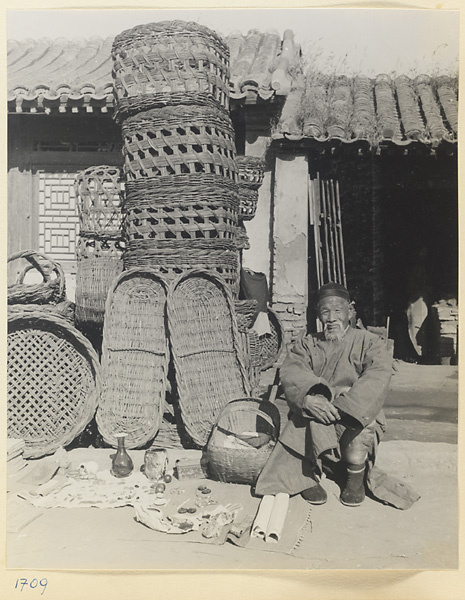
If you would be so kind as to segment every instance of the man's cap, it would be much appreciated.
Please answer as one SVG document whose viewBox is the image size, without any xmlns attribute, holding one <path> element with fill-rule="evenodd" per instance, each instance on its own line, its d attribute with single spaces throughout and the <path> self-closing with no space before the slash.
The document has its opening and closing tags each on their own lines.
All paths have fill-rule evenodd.
<svg viewBox="0 0 465 600">
<path fill-rule="evenodd" d="M 350 296 L 348 290 L 342 285 L 334 282 L 330 282 L 320 287 L 318 294 L 318 303 L 322 300 L 327 297 L 334 296 L 340 297 L 350 302 Z"/>
</svg>

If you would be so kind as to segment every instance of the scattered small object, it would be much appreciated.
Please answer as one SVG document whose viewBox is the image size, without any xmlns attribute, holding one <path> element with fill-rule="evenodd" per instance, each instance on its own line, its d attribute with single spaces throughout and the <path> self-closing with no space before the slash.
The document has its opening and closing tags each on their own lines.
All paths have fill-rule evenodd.
<svg viewBox="0 0 465 600">
<path fill-rule="evenodd" d="M 158 483 L 155 487 L 155 492 L 158 493 L 164 493 L 166 488 L 165 484 L 163 483 Z"/>
<path fill-rule="evenodd" d="M 196 488 L 200 491 L 202 491 L 208 488 L 206 487 L 208 486 L 202 485 L 201 485 Z"/>
<path fill-rule="evenodd" d="M 116 454 L 111 455 L 112 463 L 111 474 L 118 478 L 127 477 L 133 471 L 134 467 L 133 462 L 126 450 L 124 441 L 126 437 L 126 433 L 120 433 L 115 435 L 118 445 Z"/>
<path fill-rule="evenodd" d="M 202 464 L 200 458 L 198 459 L 186 458 L 188 459 L 178 459 L 175 464 L 175 473 L 178 479 L 178 480 L 189 479 L 205 479 L 207 475 L 205 468 Z"/>
<path fill-rule="evenodd" d="M 144 457 L 144 472 L 148 479 L 156 481 L 165 477 L 168 464 L 168 457 L 166 449 L 160 448 L 150 448 L 146 450 Z"/>
<path fill-rule="evenodd" d="M 163 478 L 166 483 L 170 483 L 172 480 L 172 476 L 169 474 L 165 474 Z"/>
<path fill-rule="evenodd" d="M 153 504 L 157 506 L 165 506 L 169 501 L 169 499 L 167 499 L 164 497 L 158 497 L 154 499 Z"/>
<path fill-rule="evenodd" d="M 191 507 L 187 509 L 187 511 L 189 514 L 193 514 L 197 512 L 197 509 L 193 507 Z"/>
<path fill-rule="evenodd" d="M 184 514 L 188 512 L 188 509 L 184 507 L 180 507 L 177 512 L 180 514 Z"/>
<path fill-rule="evenodd" d="M 211 490 L 208 488 L 203 488 L 205 489 L 201 490 L 202 494 L 205 494 L 206 495 L 211 493 Z"/>
</svg>

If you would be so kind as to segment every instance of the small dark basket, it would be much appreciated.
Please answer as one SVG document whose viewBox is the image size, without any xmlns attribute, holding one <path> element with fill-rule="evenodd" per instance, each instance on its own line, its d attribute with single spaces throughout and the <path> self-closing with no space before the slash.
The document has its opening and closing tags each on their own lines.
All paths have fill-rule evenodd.
<svg viewBox="0 0 465 600">
<path fill-rule="evenodd" d="M 7 296 L 8 300 L 8 304 L 38 304 L 57 303 L 62 302 L 65 298 L 65 275 L 60 265 L 44 255 L 32 250 L 28 250 L 11 255 L 8 259 L 8 263 L 21 259 L 26 259 L 30 264 L 25 267 L 18 275 L 15 283 L 8 286 Z M 43 281 L 37 284 L 30 284 L 24 283 L 25 276 L 31 269 L 36 269 L 42 277 Z"/>
<path fill-rule="evenodd" d="M 254 398 L 246 398 L 233 401 L 227 404 L 222 411 L 217 422 L 212 431 L 206 450 L 210 473 L 214 477 L 223 482 L 231 483 L 254 484 L 268 459 L 277 441 L 280 430 L 280 418 L 278 409 L 270 402 Z M 226 443 L 229 438 L 236 441 L 238 448 L 231 447 Z M 254 443 L 263 443 L 258 447 L 251 445 Z"/>
</svg>

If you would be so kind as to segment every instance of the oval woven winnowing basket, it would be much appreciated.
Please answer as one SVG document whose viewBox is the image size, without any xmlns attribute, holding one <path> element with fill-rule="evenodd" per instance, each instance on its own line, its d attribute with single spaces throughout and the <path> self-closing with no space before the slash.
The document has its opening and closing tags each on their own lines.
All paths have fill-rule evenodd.
<svg viewBox="0 0 465 600">
<path fill-rule="evenodd" d="M 65 320 L 54 315 L 28 311 L 11 315 L 8 319 L 8 436 L 25 440 L 26 445 L 24 457 L 35 458 L 55 452 L 58 448 L 69 444 L 82 432 L 94 415 L 100 391 L 100 369 L 97 356 L 89 341 Z"/>
<path fill-rule="evenodd" d="M 167 308 L 169 332 L 172 354 L 175 370 L 181 418 L 188 434 L 196 444 L 204 447 L 222 408 L 233 399 L 249 395 L 250 387 L 245 368 L 236 320 L 233 300 L 229 288 L 222 278 L 208 271 L 195 270 L 181 276 L 170 288 Z"/>
<path fill-rule="evenodd" d="M 117 446 L 116 433 L 127 433 L 126 444 L 129 449 L 139 447 L 152 440 L 159 430 L 164 410 L 169 356 L 166 327 L 166 308 L 167 286 L 163 278 L 151 270 L 134 269 L 123 272 L 113 283 L 107 297 L 103 335 L 101 364 L 102 376 L 102 392 L 96 418 L 99 431 L 106 442 L 113 446 Z"/>
<path fill-rule="evenodd" d="M 278 360 L 284 347 L 284 331 L 281 323 L 275 311 L 270 308 L 267 310 L 270 326 L 271 334 L 264 335 L 259 337 L 260 355 L 261 369 L 262 371 L 272 367 Z"/>
<path fill-rule="evenodd" d="M 15 284 L 9 285 L 7 293 L 8 304 L 35 304 L 58 303 L 65 300 L 65 276 L 63 270 L 60 265 L 48 257 L 33 250 L 26 250 L 9 256 L 8 263 L 18 260 L 23 259 L 27 260 L 29 264 L 19 272 Z M 24 283 L 25 274 L 35 268 L 43 279 L 43 283 L 33 284 Z"/>
<path fill-rule="evenodd" d="M 108 291 L 114 280 L 123 271 L 123 262 L 122 257 L 123 247 L 119 238 L 96 236 L 80 236 L 78 240 L 75 300 L 76 305 L 75 314 L 77 324 L 82 327 L 92 325 L 103 326 L 105 307 Z"/>
<path fill-rule="evenodd" d="M 229 116 L 207 107 L 180 106 L 175 108 L 169 107 L 151 110 L 132 116 L 125 120 L 122 126 L 124 166 L 124 172 L 128 181 L 144 178 L 192 173 L 218 174 L 236 183 L 237 173 L 234 129 Z"/>
<path fill-rule="evenodd" d="M 76 174 L 74 188 L 77 203 L 81 234 L 95 233 L 94 234 L 120 235 L 122 217 L 121 206 L 124 195 L 124 185 L 120 168 L 106 165 L 92 166 Z"/>
<path fill-rule="evenodd" d="M 166 21 L 142 25 L 120 33 L 114 40 L 112 50 L 114 85 L 116 99 L 117 117 L 119 121 L 136 112 L 166 105 L 191 104 L 208 105 L 225 110 L 229 110 L 229 48 L 219 35 L 204 26 L 192 22 L 174 21 Z"/>
<path fill-rule="evenodd" d="M 280 417 L 278 409 L 270 402 L 254 398 L 246 398 L 232 401 L 224 407 L 212 431 L 206 450 L 210 473 L 215 478 L 228 483 L 254 484 L 268 459 L 278 439 L 280 430 Z"/>
<path fill-rule="evenodd" d="M 128 183 L 127 194 L 123 209 L 124 214 L 123 231 L 124 238 L 127 242 L 146 239 L 162 240 L 211 239 L 233 239 L 236 232 L 239 201 L 236 184 L 219 175 L 193 175 L 187 174 L 136 180 Z"/>
<path fill-rule="evenodd" d="M 138 240 L 129 242 L 126 250 L 123 255 L 124 269 L 149 267 L 170 280 L 176 279 L 180 275 L 194 269 L 202 269 L 219 274 L 229 286 L 233 295 L 237 296 L 239 289 L 239 266 L 238 255 L 234 242 L 229 240 L 205 239 L 197 239 L 193 240 Z"/>
</svg>

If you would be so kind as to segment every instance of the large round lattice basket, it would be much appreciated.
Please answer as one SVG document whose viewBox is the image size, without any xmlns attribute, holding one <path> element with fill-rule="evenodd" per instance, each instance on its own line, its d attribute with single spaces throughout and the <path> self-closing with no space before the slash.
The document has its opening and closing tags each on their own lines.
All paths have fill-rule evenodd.
<svg viewBox="0 0 465 600">
<path fill-rule="evenodd" d="M 168 107 L 146 111 L 135 115 L 125 120 L 122 126 L 124 166 L 124 172 L 128 181 L 142 178 L 191 173 L 217 174 L 237 182 L 237 172 L 234 130 L 229 116 L 210 107 L 186 106 Z"/>
<path fill-rule="evenodd" d="M 206 450 L 210 473 L 214 477 L 224 482 L 233 483 L 254 484 L 270 455 L 278 439 L 280 428 L 280 417 L 278 409 L 270 402 L 253 398 L 246 398 L 233 401 L 226 405 L 212 431 Z"/>
<path fill-rule="evenodd" d="M 116 117 L 119 121 L 134 113 L 167 105 L 204 105 L 229 111 L 229 48 L 215 32 L 197 23 L 178 21 L 165 21 L 141 25 L 123 32 L 115 38 L 112 50 L 114 86 L 116 98 Z"/>
<path fill-rule="evenodd" d="M 91 167 L 76 174 L 74 186 L 80 222 L 80 233 L 90 233 L 111 235 L 120 235 L 122 217 L 121 212 L 121 205 L 124 193 L 124 186 L 121 171 L 118 167 L 103 165 Z"/>
<path fill-rule="evenodd" d="M 100 380 L 98 358 L 89 341 L 64 320 L 58 317 L 29 311 L 10 316 L 8 320 L 8 368 L 7 372 L 8 406 L 8 433 L 10 437 L 24 439 L 26 445 L 24 457 L 35 458 L 52 453 L 60 447 L 68 445 L 81 433 L 94 415 L 100 391 Z"/>
<path fill-rule="evenodd" d="M 48 257 L 33 250 L 26 250 L 12 255 L 8 258 L 9 268 L 11 270 L 13 261 L 23 261 L 18 263 L 19 267 L 15 283 L 8 286 L 7 294 L 8 304 L 38 304 L 57 303 L 62 302 L 65 298 L 65 275 L 60 265 Z M 29 272 L 29 279 L 33 269 L 42 278 L 42 282 L 36 283 L 28 283 L 24 280 Z M 24 260 L 28 262 L 24 264 Z"/>
</svg>

